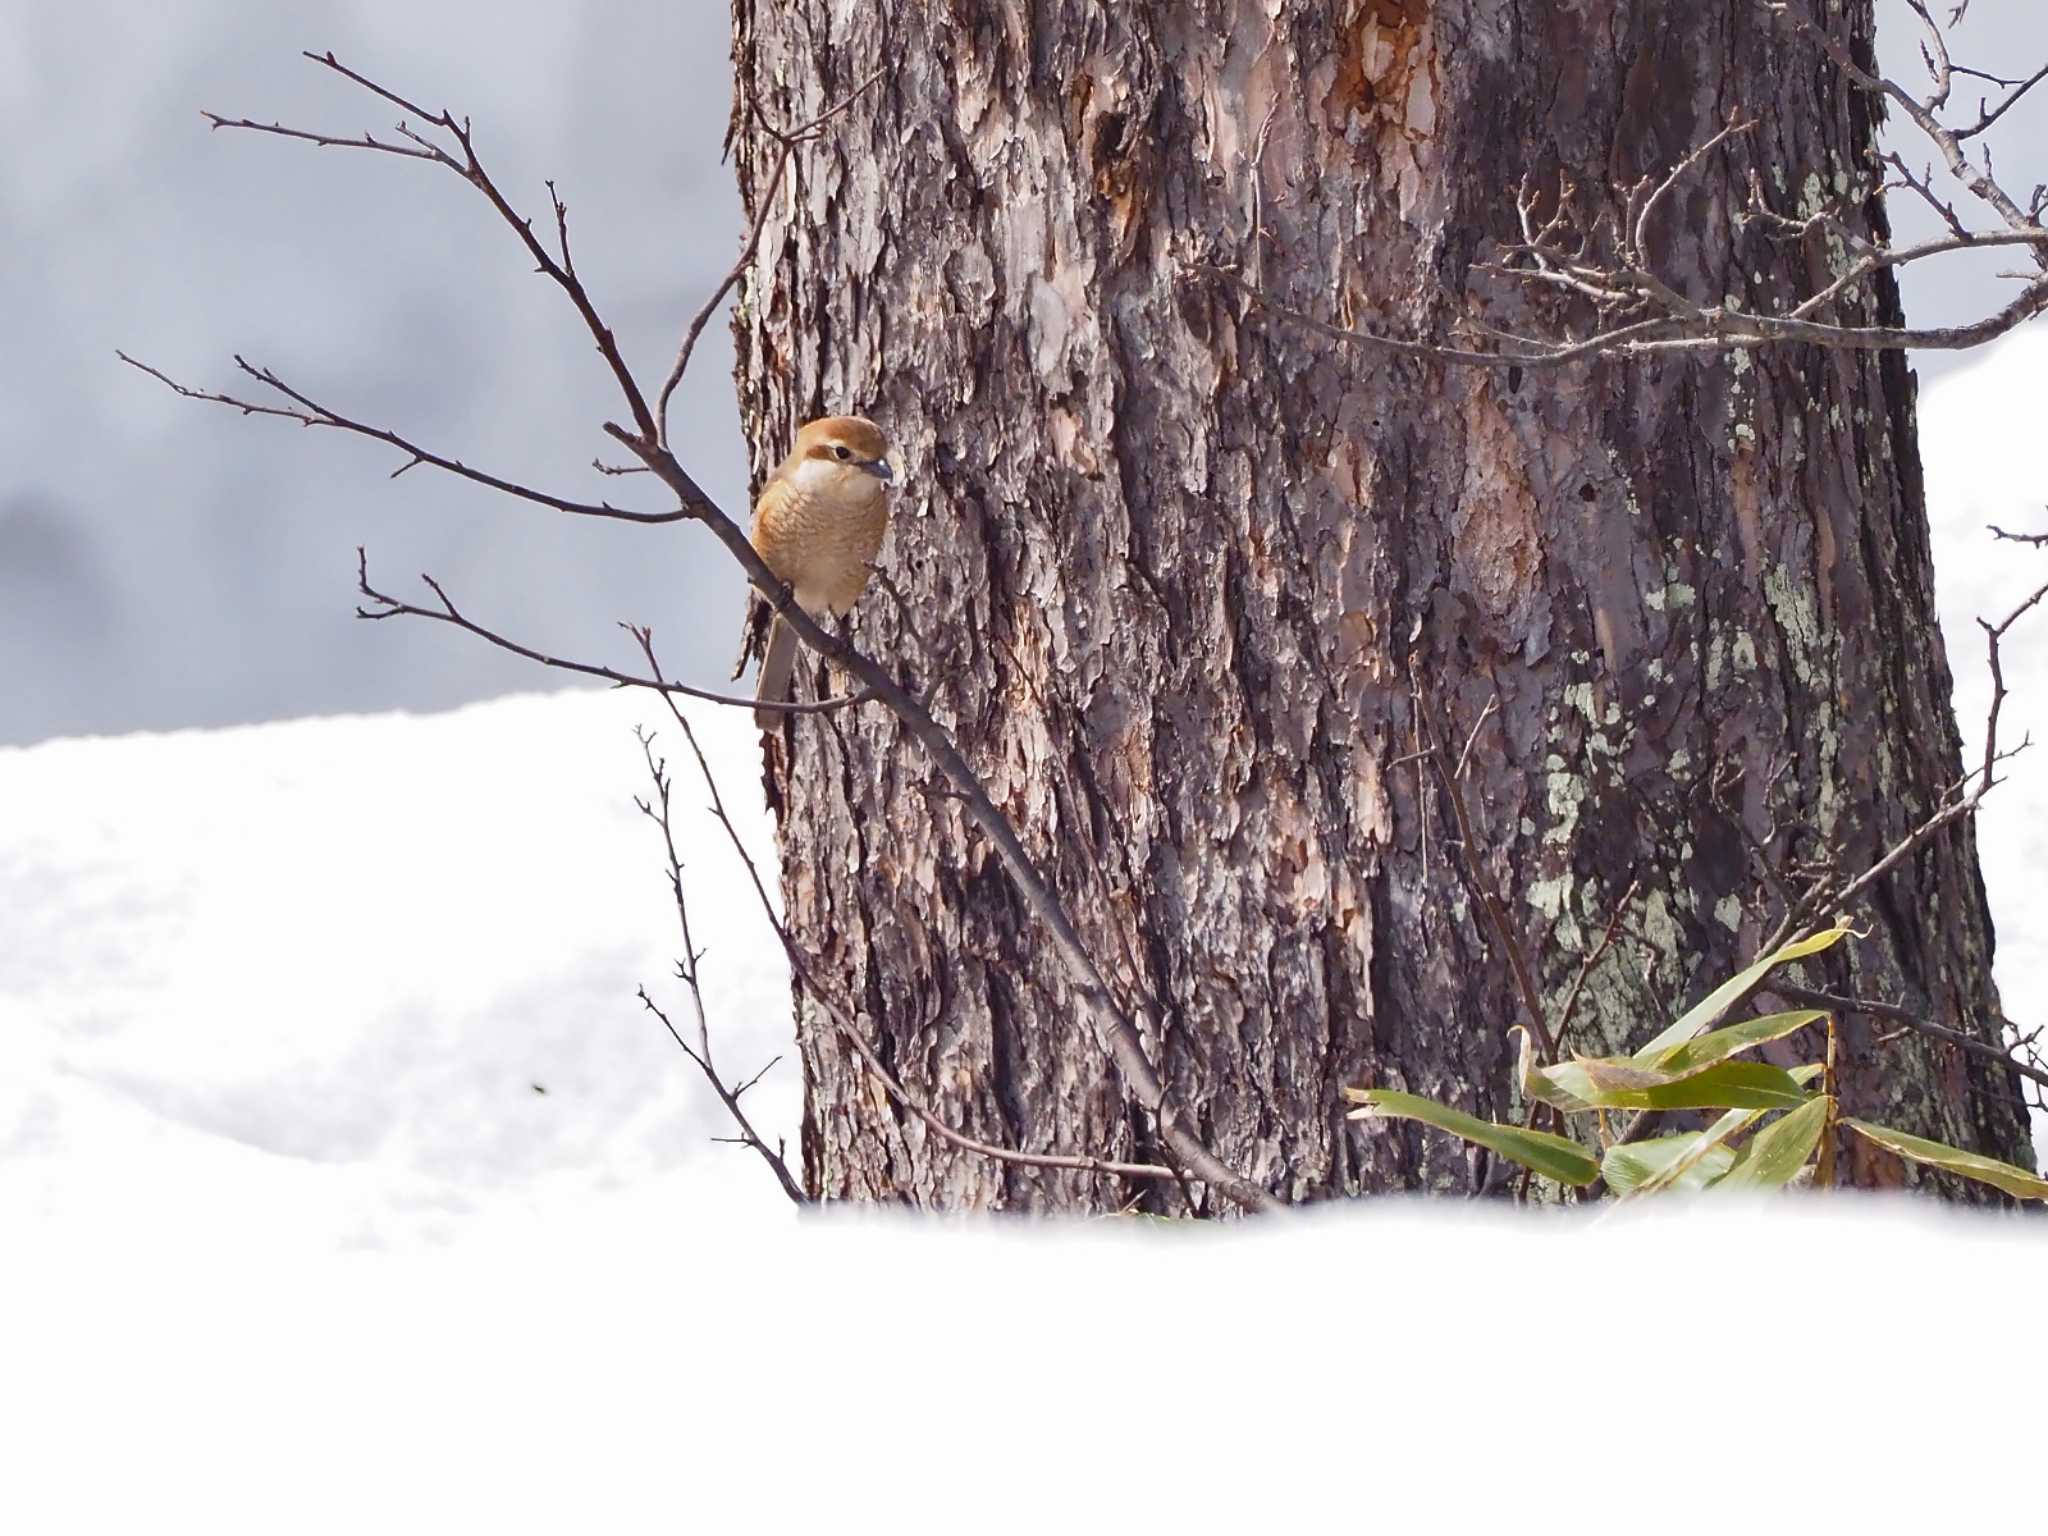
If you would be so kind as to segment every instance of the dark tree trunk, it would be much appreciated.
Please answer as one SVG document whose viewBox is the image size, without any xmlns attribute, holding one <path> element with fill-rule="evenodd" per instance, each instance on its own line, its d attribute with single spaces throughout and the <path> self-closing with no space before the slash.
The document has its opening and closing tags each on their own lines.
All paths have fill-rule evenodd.
<svg viewBox="0 0 2048 1536">
<path fill-rule="evenodd" d="M 1177 1101 L 1226 1162 L 1293 1201 L 1374 1189 L 1468 1189 L 1476 1167 L 1449 1136 L 1343 1120 L 1343 1084 L 1398 1086 L 1502 1117 L 1516 1110 L 1506 1029 L 1522 1012 L 1469 867 L 1503 891 L 1547 1005 L 1555 1008 L 1633 879 L 1641 891 L 1587 989 L 1571 1042 L 1584 1051 L 1630 1048 L 1752 955 L 1777 911 L 1749 840 L 1863 865 L 1923 816 L 1961 772 L 1918 473 L 1912 379 L 1900 357 L 1800 350 L 1520 371 L 1454 369 L 1339 347 L 1264 318 L 1186 265 L 1215 261 L 1332 322 L 1445 339 L 1460 321 L 1551 333 L 1590 318 L 1474 269 L 1515 237 L 1514 186 L 1568 178 L 1595 209 L 1616 185 L 1665 170 L 1745 107 L 1763 124 L 1682 183 L 1653 231 L 1659 273 L 1687 295 L 1758 306 L 1813 289 L 1828 257 L 1736 221 L 1751 169 L 1781 211 L 1842 191 L 1871 232 L 1884 228 L 1868 162 L 1873 106 L 1751 0 L 1647 6 L 1620 0 L 1215 0 L 1106 6 L 1074 0 L 733 0 L 737 79 L 773 120 L 801 121 L 884 65 L 882 79 L 798 159 L 773 204 L 737 315 L 739 396 L 758 474 L 809 416 L 857 409 L 888 426 L 909 471 L 881 562 L 905 603 L 870 588 L 855 633 L 916 683 L 1018 825 L 1118 984 L 1165 1023 L 1148 1043 Z M 889 714 L 872 709 L 798 721 L 769 759 L 790 921 L 912 1090 L 963 1130 L 1026 1149 L 1157 1155 L 1010 882 Z M 1104 1180 L 1001 1166 L 950 1149 L 889 1103 L 821 1017 L 802 1006 L 807 1179 L 828 1198 L 1100 1210 L 1132 1196 Z M 1857 915 L 1871 930 L 1815 978 L 1907 1001 L 1992 1039 L 1991 933 L 1967 827 L 1904 863 Z M 2012 1079 L 1943 1047 L 1843 1020 L 1844 1098 L 1853 1112 L 2032 1165 Z M 1419 696 L 1466 767 L 1475 846 L 1461 849 L 1439 779 L 1416 758 Z M 774 149 L 742 130 L 738 175 L 751 198 Z M 1857 1143 L 1844 1171 L 1863 1185 L 1906 1177 Z M 1869 51 L 1870 0 L 1847 0 L 1833 24 Z M 1866 321 L 1897 311 L 1889 280 L 1863 291 Z"/>
</svg>

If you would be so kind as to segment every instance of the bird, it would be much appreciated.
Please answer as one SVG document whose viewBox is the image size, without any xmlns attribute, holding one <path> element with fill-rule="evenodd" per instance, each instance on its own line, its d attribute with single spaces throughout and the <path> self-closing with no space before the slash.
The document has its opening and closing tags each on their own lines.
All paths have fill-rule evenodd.
<svg viewBox="0 0 2048 1536">
<path fill-rule="evenodd" d="M 851 610 L 863 592 L 888 524 L 888 491 L 895 482 L 887 435 L 872 421 L 860 416 L 830 416 L 808 422 L 798 432 L 789 454 L 773 472 L 756 500 L 749 540 L 772 574 L 791 588 L 795 603 L 815 619 L 841 618 Z M 755 697 L 764 703 L 788 700 L 798 640 L 794 629 L 779 615 L 772 615 Z M 758 592 L 750 600 L 746 654 L 758 643 L 758 628 L 769 606 Z M 765 731 L 778 729 L 784 712 L 757 707 L 756 724 Z"/>
</svg>

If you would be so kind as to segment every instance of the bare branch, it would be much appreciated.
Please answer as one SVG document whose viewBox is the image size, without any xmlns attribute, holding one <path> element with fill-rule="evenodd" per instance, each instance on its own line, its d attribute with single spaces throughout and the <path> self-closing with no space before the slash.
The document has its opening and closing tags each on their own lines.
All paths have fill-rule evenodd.
<svg viewBox="0 0 2048 1536">
<path fill-rule="evenodd" d="M 1874 247 L 1833 282 L 1788 312 L 1787 319 L 1802 319 L 1820 310 L 1879 269 L 1901 267 L 1918 261 L 1959 251 L 2014 246 L 2048 249 L 2048 229 L 2022 231 L 1966 232 L 1905 247 Z"/>
<path fill-rule="evenodd" d="M 1923 102 L 1892 80 L 1872 75 L 1858 64 L 1841 41 L 1785 0 L 1767 0 L 1766 9 L 1786 20 L 1797 32 L 1813 41 L 1844 76 L 1861 89 L 1894 101 L 1938 150 L 1950 175 L 1996 213 L 2008 229 L 2022 230 L 2030 220 L 1996 180 L 1988 166 L 1980 168 L 1970 161 L 1957 134 L 1946 127 L 1935 113 L 1946 102 L 1945 45 L 1939 44 L 1940 33 L 1918 0 L 1911 2 L 1936 37 L 1940 52 L 1931 65 L 1936 75 L 1936 94 Z M 2048 272 L 2048 250 L 2036 250 L 2037 265 Z"/>
<path fill-rule="evenodd" d="M 291 407 L 259 403 L 182 384 L 160 370 L 117 349 L 116 356 L 126 364 L 160 381 L 183 398 L 225 406 L 247 415 L 271 417 L 295 422 L 303 426 L 329 428 L 387 444 L 409 457 L 392 478 L 422 463 L 510 496 L 569 514 L 647 524 L 663 524 L 687 520 L 693 515 L 687 511 L 643 512 L 619 508 L 607 502 L 594 504 L 563 498 L 480 470 L 422 447 L 397 432 L 358 421 L 318 404 L 267 369 L 253 365 L 237 353 L 234 360 L 239 370 L 294 403 Z"/>
<path fill-rule="evenodd" d="M 395 144 L 379 140 L 367 132 L 355 138 L 344 138 L 286 127 L 276 122 L 264 123 L 244 118 L 232 119 L 202 109 L 201 115 L 213 129 L 228 128 L 262 133 L 311 143 L 317 146 L 370 150 L 409 158 L 445 162 L 448 158 L 440 151 L 416 140 L 409 144 Z M 399 131 L 411 138 L 401 124 Z"/>
<path fill-rule="evenodd" d="M 1907 0 L 1908 6 L 1922 21 L 1927 38 L 1922 47 L 1922 58 L 1932 78 L 1933 90 L 1923 103 L 1929 111 L 1938 111 L 1947 103 L 1952 87 L 1953 66 L 1950 60 L 1944 33 L 1927 11 L 1924 0 Z"/>
<path fill-rule="evenodd" d="M 1886 184 L 1886 191 L 1901 188 L 1912 191 L 1958 239 L 1967 238 L 1972 234 L 1953 204 L 1934 190 L 1931 166 L 1917 176 L 1898 152 L 1886 152 L 1879 157 L 1879 163 L 1892 167 L 1897 179 Z"/>
<path fill-rule="evenodd" d="M 384 594 L 368 582 L 365 550 L 358 548 L 358 592 L 379 607 L 356 609 L 356 616 L 369 621 L 408 616 L 452 625 L 499 648 L 546 667 L 601 679 L 620 687 L 641 688 L 666 695 L 681 694 L 715 704 L 750 710 L 766 707 L 787 714 L 824 714 L 856 706 L 874 697 L 868 690 L 829 699 L 807 702 L 759 700 L 753 697 L 721 694 L 682 683 L 624 673 L 608 667 L 553 656 L 523 644 L 471 620 L 457 608 L 436 579 L 423 573 L 421 577 L 441 605 L 438 609 L 419 606 Z M 641 631 L 622 625 L 637 636 Z"/>
<path fill-rule="evenodd" d="M 803 952 L 780 919 L 756 865 L 726 811 L 717 783 L 688 719 L 671 698 L 666 696 L 672 715 L 696 759 L 711 802 L 710 808 L 747 872 L 762 911 L 783 948 L 797 981 L 816 1001 L 892 1099 L 952 1146 L 993 1160 L 1018 1165 L 1142 1180 L 1175 1179 L 1175 1170 L 1162 1165 L 1119 1162 L 1086 1154 L 1031 1153 L 989 1142 L 958 1131 L 912 1096 L 873 1048 L 851 1012 L 818 981 Z M 638 637 L 651 672 L 661 675 L 649 634 L 639 630 Z"/>
<path fill-rule="evenodd" d="M 457 120 L 449 111 L 431 112 L 340 62 L 332 52 L 307 52 L 302 55 L 453 138 L 460 156 L 437 147 L 401 122 L 398 130 L 415 145 L 411 150 L 370 138 L 345 139 L 206 113 L 214 127 L 243 128 L 327 147 L 372 149 L 426 161 L 455 171 L 482 194 L 524 246 L 540 272 L 554 281 L 571 300 L 619 386 L 641 435 L 651 441 L 655 436 L 654 419 L 642 392 L 619 351 L 615 337 L 602 319 L 567 259 L 566 211 L 551 190 L 564 257 L 558 262 L 534 233 L 531 220 L 516 212 L 480 160 L 469 120 Z"/>
<path fill-rule="evenodd" d="M 1906 1007 L 1881 1001 L 1838 995 L 1772 979 L 1761 988 L 1799 1006 L 1862 1014 L 1892 1020 L 1928 1037 L 1940 1040 L 2012 1070 L 2041 1084 L 2048 1085 L 2048 1071 L 2016 1059 L 2001 1047 L 1926 1019 Z"/>
<path fill-rule="evenodd" d="M 1223 282 L 1278 319 L 1341 344 L 1439 362 L 1490 367 L 1548 368 L 1608 357 L 1634 357 L 1673 352 L 1751 350 L 1789 343 L 1853 350 L 1964 350 L 1985 344 L 2048 309 L 2048 276 L 2034 281 L 1996 314 L 1962 326 L 1922 328 L 1832 325 L 1786 316 L 1762 316 L 1718 307 L 1700 310 L 1695 317 L 1657 316 L 1609 329 L 1580 340 L 1552 343 L 1535 338 L 1510 337 L 1517 349 L 1488 351 L 1407 340 L 1332 325 L 1276 299 L 1225 268 L 1197 262 L 1188 272 Z"/>
<path fill-rule="evenodd" d="M 1799 901 L 1791 906 L 1762 948 L 1767 952 L 1804 933 L 1810 921 L 1825 908 L 1845 914 L 1855 900 L 1943 829 L 1976 812 L 1986 795 L 1997 783 L 1996 766 L 2022 748 L 2000 750 L 1998 728 L 2006 693 L 2000 645 L 2013 626 L 2048 595 L 2048 584 L 2043 584 L 1995 625 L 1979 618 L 1987 638 L 1987 658 L 1994 689 L 1987 713 L 1982 763 L 1963 776 L 1944 801 L 1859 875 L 1842 885 L 1833 869 L 1823 870 Z"/>
<path fill-rule="evenodd" d="M 1499 698 L 1497 693 L 1489 697 L 1478 718 L 1475 722 L 1459 755 L 1453 777 L 1463 780 L 1473 750 L 1488 719 L 1498 712 Z"/>
<path fill-rule="evenodd" d="M 645 1008 L 656 1016 L 705 1077 L 740 1132 L 740 1143 L 752 1148 L 772 1170 L 787 1197 L 799 1207 L 813 1203 L 789 1169 L 780 1149 L 770 1149 L 755 1129 L 739 1103 L 741 1096 L 760 1079 L 761 1073 L 737 1088 L 727 1086 L 714 1065 L 707 1012 L 700 984 L 697 952 L 693 941 L 683 879 L 683 867 L 674 840 L 670 800 L 671 784 L 664 761 L 656 757 L 651 734 L 636 730 L 655 793 L 655 801 L 636 800 L 639 810 L 658 826 L 662 838 L 672 896 L 680 928 L 684 957 L 677 965 L 678 974 L 687 987 L 696 1018 L 698 1042 L 694 1049 L 642 986 L 637 993 Z"/>
<path fill-rule="evenodd" d="M 1966 128 L 1958 130 L 1955 135 L 1958 141 L 1965 141 L 1986 131 L 2030 91 L 2048 77 L 2048 63 L 2023 80 L 2009 81 L 1977 71 L 1958 68 L 1957 72 L 1971 75 L 1999 85 L 2008 85 L 2012 87 L 2008 95 L 1996 106 L 1983 109 L 1977 122 Z"/>
<path fill-rule="evenodd" d="M 1630 221 L 1626 253 L 1631 273 L 1639 282 L 1651 285 L 1656 298 L 1674 313 L 1698 315 L 1699 309 L 1653 276 L 1648 265 L 1648 228 L 1652 217 L 1679 181 L 1705 161 L 1709 154 L 1736 135 L 1747 133 L 1756 127 L 1755 119 L 1744 119 L 1739 116 L 1732 117 L 1724 128 L 1703 142 L 1677 163 L 1641 204 Z"/>
<path fill-rule="evenodd" d="M 670 371 L 659 392 L 655 408 L 659 445 L 668 449 L 668 411 L 670 399 L 683 378 L 699 336 L 754 257 L 766 223 L 769 208 L 797 147 L 818 137 L 824 127 L 852 106 L 886 72 L 886 65 L 872 73 L 843 98 L 801 126 L 787 131 L 776 128 L 761 118 L 751 93 L 747 98 L 745 110 L 778 145 L 777 155 L 764 188 L 755 200 L 755 213 L 737 259 L 691 320 Z"/>
<path fill-rule="evenodd" d="M 1997 728 L 2004 701 L 2008 694 L 2003 673 L 2001 643 L 2014 624 L 2048 595 L 2048 584 L 2043 584 L 1994 626 L 1980 617 L 1977 621 L 1987 636 L 1987 661 L 1993 684 L 1993 692 L 1987 715 L 1986 736 L 1981 780 L 1969 800 L 1973 808 L 1993 786 L 1995 766 L 2000 759 L 1997 744 Z"/>
</svg>

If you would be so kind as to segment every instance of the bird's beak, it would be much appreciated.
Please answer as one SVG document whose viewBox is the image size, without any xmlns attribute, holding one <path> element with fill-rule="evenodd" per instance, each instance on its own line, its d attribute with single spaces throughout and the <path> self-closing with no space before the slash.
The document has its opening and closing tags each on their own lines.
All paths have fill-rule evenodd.
<svg viewBox="0 0 2048 1536">
<path fill-rule="evenodd" d="M 893 469 L 886 457 L 864 462 L 862 467 L 885 483 L 894 483 L 895 477 Z"/>
</svg>

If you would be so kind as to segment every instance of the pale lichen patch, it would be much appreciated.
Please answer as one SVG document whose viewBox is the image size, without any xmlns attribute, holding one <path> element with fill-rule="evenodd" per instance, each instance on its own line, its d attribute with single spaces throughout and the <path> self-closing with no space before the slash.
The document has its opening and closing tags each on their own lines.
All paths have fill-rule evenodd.
<svg viewBox="0 0 2048 1536">
<path fill-rule="evenodd" d="M 1764 594 L 1785 638 L 1788 660 L 1795 676 L 1802 685 L 1812 686 L 1815 654 L 1821 642 L 1820 621 L 1811 592 L 1781 564 L 1766 571 L 1764 578 Z"/>
<path fill-rule="evenodd" d="M 1743 913 L 1740 899 L 1731 893 L 1720 898 L 1715 905 L 1714 914 L 1717 920 L 1732 933 L 1740 933 Z"/>
</svg>

